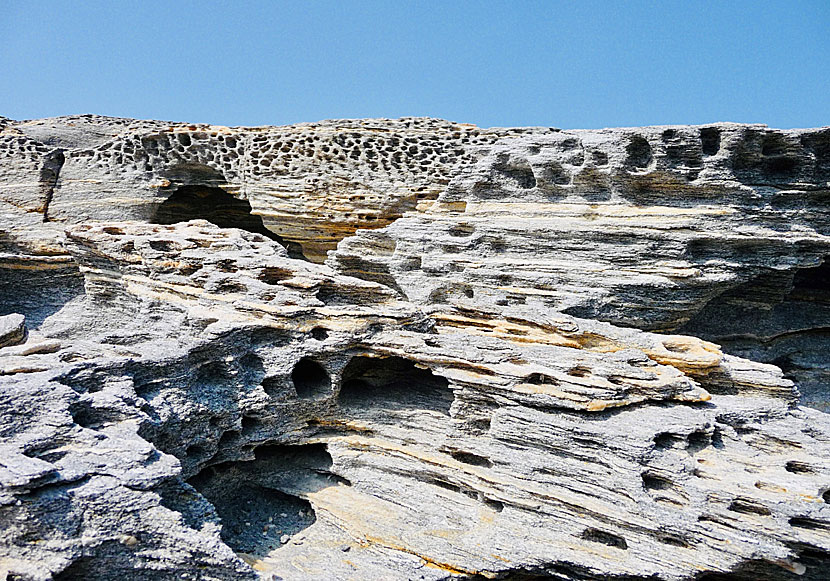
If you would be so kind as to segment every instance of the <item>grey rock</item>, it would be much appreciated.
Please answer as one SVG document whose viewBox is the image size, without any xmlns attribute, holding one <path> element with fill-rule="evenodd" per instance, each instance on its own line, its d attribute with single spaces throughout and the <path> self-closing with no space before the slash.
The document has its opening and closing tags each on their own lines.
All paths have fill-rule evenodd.
<svg viewBox="0 0 830 581">
<path fill-rule="evenodd" d="M 34 330 L 26 343 L 0 349 L 0 572 L 12 579 L 662 579 L 826 579 L 830 573 L 830 430 L 823 354 L 827 284 L 822 266 L 827 250 L 828 130 L 778 130 L 733 124 L 566 132 L 545 128 L 487 130 L 429 119 L 335 121 L 276 128 L 234 128 L 83 116 L 0 124 L 0 313 L 23 313 Z"/>
<path fill-rule="evenodd" d="M 0 348 L 17 345 L 24 342 L 27 335 L 27 331 L 25 323 L 25 316 L 17 313 L 0 316 Z"/>
</svg>

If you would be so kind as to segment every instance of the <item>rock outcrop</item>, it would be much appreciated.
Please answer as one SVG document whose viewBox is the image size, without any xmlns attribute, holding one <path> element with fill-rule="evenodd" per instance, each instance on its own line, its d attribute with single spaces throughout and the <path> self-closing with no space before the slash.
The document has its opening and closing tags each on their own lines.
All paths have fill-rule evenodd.
<svg viewBox="0 0 830 581">
<path fill-rule="evenodd" d="M 83 116 L 20 122 L 0 118 L 0 566 L 7 579 L 560 579 L 825 579 L 830 573 L 830 419 L 827 409 L 830 223 L 830 129 L 782 131 L 736 124 L 581 131 L 544 128 L 486 129 L 429 119 L 334 121 L 285 127 L 233 128 Z"/>
</svg>

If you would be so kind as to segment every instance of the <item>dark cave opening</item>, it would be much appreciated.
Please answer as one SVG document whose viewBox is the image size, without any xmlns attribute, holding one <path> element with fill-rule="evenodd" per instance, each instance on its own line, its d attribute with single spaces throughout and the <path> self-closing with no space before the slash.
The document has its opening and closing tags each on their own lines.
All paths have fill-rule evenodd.
<svg viewBox="0 0 830 581">
<path fill-rule="evenodd" d="M 201 185 L 186 185 L 178 188 L 163 202 L 158 207 L 152 222 L 165 225 L 203 218 L 221 228 L 236 228 L 263 235 L 285 246 L 292 258 L 305 259 L 299 244 L 284 241 L 282 238 L 265 227 L 261 216 L 254 215 L 251 205 L 247 200 L 236 198 L 221 188 Z"/>
<path fill-rule="evenodd" d="M 261 217 L 252 214 L 252 207 L 248 201 L 236 198 L 221 188 L 195 185 L 178 187 L 157 209 L 153 222 L 160 224 L 172 224 L 197 219 L 204 219 L 222 228 L 237 228 L 263 235 L 281 243 L 280 237 L 265 228 Z"/>
<path fill-rule="evenodd" d="M 330 376 L 323 366 L 317 362 L 309 358 L 302 358 L 295 366 L 291 375 L 294 386 L 298 396 L 301 398 L 311 398 L 328 395 L 330 393 L 332 384 Z"/>
<path fill-rule="evenodd" d="M 266 445 L 255 448 L 255 460 L 230 462 L 209 466 L 187 481 L 214 507 L 222 523 L 221 539 L 236 552 L 262 558 L 286 544 L 288 540 L 315 523 L 316 515 L 311 503 L 303 497 L 305 493 L 340 484 L 348 485 L 348 481 L 331 473 L 332 459 L 324 444 L 304 445 Z"/>
<path fill-rule="evenodd" d="M 793 280 L 793 287 L 790 293 L 789 298 L 793 300 L 802 300 L 826 303 L 830 303 L 830 260 L 825 260 L 819 267 L 803 269 L 796 271 Z"/>
<path fill-rule="evenodd" d="M 402 407 L 435 411 L 448 415 L 454 396 L 446 378 L 434 375 L 429 369 L 418 368 L 414 362 L 400 357 L 379 358 L 362 356 L 356 356 L 350 360 L 343 372 L 339 400 L 340 404 L 345 407 Z"/>
<path fill-rule="evenodd" d="M 252 483 L 243 483 L 231 489 L 223 488 L 202 491 L 203 495 L 214 505 L 222 522 L 221 539 L 237 553 L 244 553 L 262 557 L 281 546 L 283 535 L 293 536 L 312 525 L 317 519 L 310 503 L 298 497 Z M 222 500 L 216 495 L 227 496 Z"/>
<path fill-rule="evenodd" d="M 784 371 L 785 377 L 795 382 L 801 395 L 801 404 L 825 411 L 830 410 L 830 368 L 825 355 L 830 346 L 830 259 L 825 258 L 819 266 L 785 270 L 769 270 L 714 297 L 684 325 L 677 329 L 679 333 L 696 336 L 721 345 L 724 352 L 756 361 L 777 365 Z"/>
</svg>

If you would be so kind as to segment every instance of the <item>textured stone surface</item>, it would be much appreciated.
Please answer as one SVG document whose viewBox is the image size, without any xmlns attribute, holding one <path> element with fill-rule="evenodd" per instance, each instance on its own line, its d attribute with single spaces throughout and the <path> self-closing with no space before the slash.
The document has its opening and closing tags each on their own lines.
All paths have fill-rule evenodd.
<svg viewBox="0 0 830 581">
<path fill-rule="evenodd" d="M 830 421 L 826 409 L 827 274 L 830 130 L 782 131 L 739 125 L 575 131 L 536 129 L 485 129 L 428 119 L 334 121 L 286 127 L 228 128 L 84 116 L 0 124 L 0 316 L 0 324 L 31 330 L 0 349 L 0 569 L 8 579 L 725 579 L 826 579 L 830 573 Z"/>
<path fill-rule="evenodd" d="M 12 346 L 21 343 L 25 340 L 27 332 L 25 324 L 25 316 L 18 314 L 0 315 L 0 348 L 8 346 Z"/>
</svg>

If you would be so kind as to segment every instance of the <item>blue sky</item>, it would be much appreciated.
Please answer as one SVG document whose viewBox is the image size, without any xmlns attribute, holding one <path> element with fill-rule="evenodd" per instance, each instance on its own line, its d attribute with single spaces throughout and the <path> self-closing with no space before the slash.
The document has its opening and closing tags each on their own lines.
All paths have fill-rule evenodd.
<svg viewBox="0 0 830 581">
<path fill-rule="evenodd" d="M 535 125 L 574 128 L 725 121 L 758 122 L 784 128 L 830 125 L 830 0 L 682 1 L 439 1 L 223 2 L 84 0 L 72 1 L 0 0 L 0 115 L 20 119 L 80 113 L 238 125 L 282 124 L 345 117 L 433 116 L 485 126 Z"/>
</svg>

